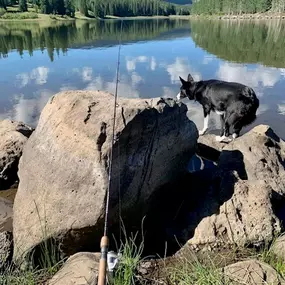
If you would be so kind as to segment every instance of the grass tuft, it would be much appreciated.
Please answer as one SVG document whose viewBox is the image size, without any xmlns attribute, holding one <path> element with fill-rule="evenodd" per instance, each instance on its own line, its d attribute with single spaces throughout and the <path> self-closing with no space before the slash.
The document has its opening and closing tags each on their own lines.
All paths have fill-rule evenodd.
<svg viewBox="0 0 285 285">
<path fill-rule="evenodd" d="M 224 285 L 224 279 L 222 274 L 220 270 L 212 263 L 206 266 L 204 265 L 196 258 L 189 260 L 185 258 L 181 258 L 173 268 L 169 268 L 169 278 L 171 284 L 182 285 L 189 285 L 193 284 L 198 285 Z"/>
<path fill-rule="evenodd" d="M 6 12 L 8 13 L 4 13 L 1 17 L 1 13 L 0 16 L 1 19 L 11 20 L 15 20 L 30 19 L 36 19 L 38 18 L 38 14 L 33 12 L 12 12 L 14 13 L 10 12 Z"/>
<path fill-rule="evenodd" d="M 124 240 L 121 240 L 120 246 L 118 250 L 119 262 L 118 266 L 115 271 L 114 276 L 111 281 L 111 285 L 132 285 L 136 283 L 136 270 L 141 260 L 144 247 L 143 226 L 142 229 L 142 237 L 140 242 L 138 242 L 138 233 L 132 234 L 128 237 L 126 230 L 123 225 L 122 228 Z"/>
<path fill-rule="evenodd" d="M 280 257 L 279 257 L 274 253 L 272 249 L 272 245 L 275 243 L 276 239 L 274 239 L 271 246 L 267 245 L 264 246 L 264 247 L 261 251 L 258 257 L 258 259 L 268 264 L 272 267 L 279 273 L 281 277 L 285 279 L 285 262 L 284 258 Z"/>
</svg>

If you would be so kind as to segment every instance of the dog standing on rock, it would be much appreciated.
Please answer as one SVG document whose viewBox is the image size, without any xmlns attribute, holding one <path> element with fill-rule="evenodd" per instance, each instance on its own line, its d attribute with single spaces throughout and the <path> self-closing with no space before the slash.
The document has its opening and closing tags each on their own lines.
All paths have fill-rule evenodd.
<svg viewBox="0 0 285 285">
<path fill-rule="evenodd" d="M 204 113 L 204 125 L 203 130 L 199 131 L 199 135 L 204 135 L 208 128 L 210 111 L 213 111 L 220 115 L 221 125 L 221 129 L 220 136 L 215 137 L 218 142 L 229 142 L 233 140 L 229 137 L 231 128 L 232 130 L 231 134 L 233 139 L 237 138 L 240 134 L 241 129 L 245 126 L 251 124 L 256 118 L 256 113 L 259 106 L 259 101 L 253 89 L 240 83 L 222 81 L 220 80 L 194 81 L 193 77 L 189 73 L 187 81 L 183 79 L 179 76 L 182 86 L 180 87 L 180 91 L 177 95 L 178 100 L 188 97 L 188 99 L 197 101 L 202 105 Z"/>
</svg>

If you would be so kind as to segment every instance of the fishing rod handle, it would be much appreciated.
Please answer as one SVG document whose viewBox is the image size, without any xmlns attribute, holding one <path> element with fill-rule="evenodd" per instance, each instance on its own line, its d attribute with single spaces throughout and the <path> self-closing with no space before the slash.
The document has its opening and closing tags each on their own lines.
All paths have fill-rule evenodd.
<svg viewBox="0 0 285 285">
<path fill-rule="evenodd" d="M 99 264 L 98 279 L 98 285 L 106 285 L 106 280 L 107 262 L 107 257 L 109 242 L 109 240 L 107 236 L 103 236 L 101 239 L 100 248 L 101 246 L 101 255 Z"/>
</svg>

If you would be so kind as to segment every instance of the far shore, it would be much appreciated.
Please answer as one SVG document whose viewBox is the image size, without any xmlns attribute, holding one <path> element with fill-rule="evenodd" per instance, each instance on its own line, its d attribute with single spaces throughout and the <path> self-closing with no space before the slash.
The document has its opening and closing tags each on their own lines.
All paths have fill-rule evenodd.
<svg viewBox="0 0 285 285">
<path fill-rule="evenodd" d="M 246 20 L 255 19 L 259 20 L 268 19 L 281 19 L 281 20 L 285 19 L 285 13 L 275 13 L 268 12 L 264 13 L 247 14 L 233 15 L 229 15 L 231 14 L 223 15 L 190 15 L 189 18 L 194 19 L 210 19 L 229 20 Z"/>
<path fill-rule="evenodd" d="M 24 19 L 4 19 L 0 18 L 0 22 L 40 22 L 44 21 L 46 22 L 59 21 L 63 21 L 63 22 L 68 21 L 85 20 L 83 21 L 113 20 L 133 20 L 154 19 L 190 19 L 190 15 L 184 16 L 186 15 L 179 15 L 161 16 L 157 15 L 151 16 L 141 16 L 127 17 L 107 16 L 104 18 L 98 18 L 88 17 L 84 16 L 77 12 L 73 18 L 71 17 L 64 17 L 57 15 L 42 14 L 38 14 L 38 18 Z"/>
<path fill-rule="evenodd" d="M 205 19 L 228 20 L 265 20 L 276 19 L 285 20 L 285 13 L 269 13 L 271 12 L 263 13 L 248 14 L 232 15 L 179 15 L 161 16 L 157 15 L 151 16 L 139 16 L 127 17 L 107 16 L 104 18 L 98 18 L 88 17 L 84 16 L 77 11 L 74 18 L 70 17 L 55 15 L 41 14 L 37 14 L 39 18 L 23 19 L 4 19 L 0 18 L 0 23 L 3 22 L 52 22 L 56 21 L 61 22 L 67 22 L 80 20 L 87 21 L 95 21 L 102 20 L 100 21 L 117 20 L 131 20 L 164 19 L 183 19 L 187 20 L 194 19 Z"/>
</svg>

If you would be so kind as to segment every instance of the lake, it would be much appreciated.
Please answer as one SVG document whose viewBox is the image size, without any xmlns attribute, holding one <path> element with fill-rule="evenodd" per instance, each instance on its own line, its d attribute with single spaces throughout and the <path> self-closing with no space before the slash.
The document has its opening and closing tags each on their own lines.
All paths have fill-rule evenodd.
<svg viewBox="0 0 285 285">
<path fill-rule="evenodd" d="M 38 22 L 0 23 L 0 119 L 8 118 L 22 121 L 35 127 L 41 111 L 50 97 L 59 91 L 77 89 L 115 91 L 116 70 L 120 36 L 122 41 L 118 96 L 132 98 L 175 97 L 180 87 L 179 76 L 184 77 L 190 72 L 196 80 L 213 78 L 244 83 L 254 88 L 260 100 L 257 120 L 251 127 L 258 124 L 268 124 L 285 140 L 285 23 L 279 20 L 261 21 L 237 21 L 165 19 L 147 20 L 124 20 L 122 33 L 120 20 L 96 21 L 56 22 L 52 23 Z M 185 101 L 189 108 L 189 116 L 200 129 L 203 125 L 203 116 L 201 106 L 194 102 Z M 211 131 L 216 132 L 219 127 L 219 118 L 214 113 L 211 117 Z"/>
</svg>

